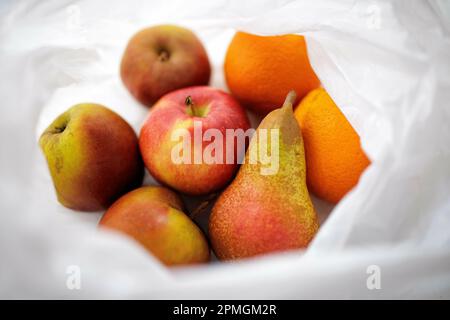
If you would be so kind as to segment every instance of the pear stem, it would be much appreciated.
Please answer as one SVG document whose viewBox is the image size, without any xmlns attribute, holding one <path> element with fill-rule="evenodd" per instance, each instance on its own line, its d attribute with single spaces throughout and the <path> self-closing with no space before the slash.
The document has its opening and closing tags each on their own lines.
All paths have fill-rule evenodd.
<svg viewBox="0 0 450 320">
<path fill-rule="evenodd" d="M 219 194 L 220 193 L 212 193 L 203 200 L 189 215 L 191 219 L 193 219 L 197 217 L 200 214 L 204 213 L 210 204 L 216 199 Z"/>
<path fill-rule="evenodd" d="M 287 95 L 282 107 L 283 108 L 289 107 L 293 107 L 293 105 L 295 101 L 297 96 L 295 91 L 293 90 L 291 90 Z"/>
</svg>

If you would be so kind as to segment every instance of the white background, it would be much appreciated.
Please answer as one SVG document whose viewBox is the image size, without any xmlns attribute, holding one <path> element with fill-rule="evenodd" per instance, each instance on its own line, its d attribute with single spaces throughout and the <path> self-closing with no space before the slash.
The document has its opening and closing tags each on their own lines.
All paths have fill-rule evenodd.
<svg viewBox="0 0 450 320">
<path fill-rule="evenodd" d="M 6 298 L 417 298 L 450 298 L 450 54 L 448 1 L 241 1 L 128 1 L 8 1 L 0 3 L 0 109 L 0 171 L 0 296 Z M 134 242 L 122 236 L 98 231 L 96 225 L 101 213 L 79 213 L 64 208 L 57 203 L 44 159 L 37 147 L 38 136 L 54 117 L 75 103 L 86 101 L 102 103 L 119 113 L 138 131 L 148 110 L 137 103 L 121 84 L 118 73 L 120 58 L 129 37 L 143 27 L 161 23 L 176 23 L 193 29 L 205 44 L 213 66 L 212 85 L 226 89 L 222 72 L 224 54 L 235 29 L 262 34 L 298 33 L 307 36 L 310 60 L 322 83 L 361 136 L 363 146 L 372 161 L 356 188 L 334 208 L 319 201 L 314 202 L 323 220 L 333 208 L 307 252 L 298 251 L 231 263 L 218 263 L 192 268 L 167 269 Z M 81 290 L 68 290 L 66 269 L 72 265 L 80 266 Z M 369 290 L 367 267 L 377 265 L 381 272 L 381 290 Z"/>
</svg>

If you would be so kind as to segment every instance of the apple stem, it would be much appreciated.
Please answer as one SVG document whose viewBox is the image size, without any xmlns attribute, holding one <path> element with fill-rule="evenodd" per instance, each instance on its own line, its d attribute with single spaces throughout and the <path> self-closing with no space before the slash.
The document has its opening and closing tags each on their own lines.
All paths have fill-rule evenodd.
<svg viewBox="0 0 450 320">
<path fill-rule="evenodd" d="M 163 62 L 168 60 L 169 58 L 169 53 L 167 51 L 163 50 L 161 50 L 159 54 L 159 60 Z"/>
<path fill-rule="evenodd" d="M 192 100 L 192 97 L 191 96 L 187 96 L 185 100 L 185 103 L 187 107 L 187 113 L 190 115 L 196 115 L 194 114 L 194 110 L 193 108 L 194 104 Z"/>
<path fill-rule="evenodd" d="M 291 90 L 287 95 L 282 107 L 282 108 L 293 107 L 293 105 L 295 101 L 297 96 L 295 91 L 293 90 Z"/>
</svg>

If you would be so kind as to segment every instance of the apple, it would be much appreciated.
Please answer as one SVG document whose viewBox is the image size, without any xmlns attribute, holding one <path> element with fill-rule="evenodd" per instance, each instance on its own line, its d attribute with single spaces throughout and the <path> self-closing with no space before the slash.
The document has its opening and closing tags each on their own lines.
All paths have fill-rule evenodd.
<svg viewBox="0 0 450 320">
<path fill-rule="evenodd" d="M 136 134 L 129 124 L 116 113 L 101 105 L 90 103 L 84 103 L 73 106 L 56 118 L 42 134 L 39 140 L 40 146 L 46 158 L 57 196 L 59 202 L 66 207 L 82 211 L 97 211 L 107 207 L 120 196 L 126 192 L 141 185 L 144 173 L 142 160 L 139 153 L 138 140 Z"/>
<path fill-rule="evenodd" d="M 196 225 L 183 211 L 183 204 L 179 196 L 167 188 L 156 186 L 145 186 L 132 191 L 123 196 L 110 207 L 99 222 L 100 227 L 104 227 L 124 233 L 135 239 L 162 262 L 168 266 L 208 262 L 210 254 L 209 247 L 206 239 L 202 232 Z"/>
<path fill-rule="evenodd" d="M 209 194 L 222 188 L 233 178 L 239 163 L 239 159 L 242 159 L 251 133 L 249 132 L 250 124 L 243 107 L 230 95 L 220 90 L 204 86 L 198 86 L 181 89 L 170 93 L 162 97 L 153 107 L 144 123 L 139 136 L 139 144 L 144 163 L 152 176 L 160 182 L 186 194 L 195 195 Z M 242 138 L 243 132 L 247 137 Z M 233 138 L 234 134 L 240 137 Z"/>
<path fill-rule="evenodd" d="M 202 44 L 195 34 L 188 29 L 172 25 L 161 25 L 144 29 L 135 34 L 128 43 L 121 62 L 120 73 L 123 82 L 133 96 L 144 105 L 150 106 L 165 94 L 180 88 L 197 85 L 208 85 L 210 77 L 211 69 L 207 54 Z"/>
</svg>

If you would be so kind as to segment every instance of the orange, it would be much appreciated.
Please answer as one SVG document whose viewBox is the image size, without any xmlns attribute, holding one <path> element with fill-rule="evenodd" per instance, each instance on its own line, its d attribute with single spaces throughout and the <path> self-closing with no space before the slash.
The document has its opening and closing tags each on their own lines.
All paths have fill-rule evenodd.
<svg viewBox="0 0 450 320">
<path fill-rule="evenodd" d="M 229 46 L 225 58 L 224 70 L 227 84 L 232 94 L 244 105 L 255 112 L 261 114 L 265 114 L 281 106 L 288 92 L 293 89 L 296 91 L 299 100 L 311 90 L 318 87 L 320 83 L 310 64 L 307 54 L 306 42 L 303 36 L 295 35 L 271 36 L 259 36 L 237 31 Z"/>
<path fill-rule="evenodd" d="M 344 195 L 356 185 L 361 174 L 370 162 L 360 146 L 360 138 L 349 122 L 324 89 L 320 87 L 310 92 L 301 102 L 295 110 L 295 116 L 300 126 L 304 141 L 308 189 L 319 197 L 336 204 Z"/>
</svg>

